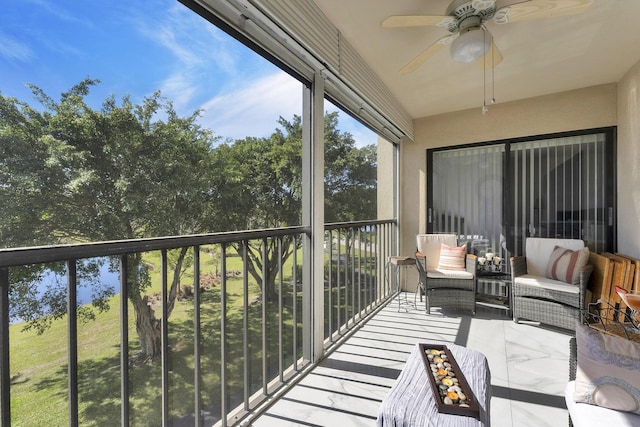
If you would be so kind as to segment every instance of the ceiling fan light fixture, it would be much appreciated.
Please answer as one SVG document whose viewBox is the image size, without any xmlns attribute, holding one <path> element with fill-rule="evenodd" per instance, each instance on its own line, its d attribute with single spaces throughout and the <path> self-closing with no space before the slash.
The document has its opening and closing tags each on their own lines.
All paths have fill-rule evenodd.
<svg viewBox="0 0 640 427">
<path fill-rule="evenodd" d="M 477 60 L 486 54 L 489 50 L 492 44 L 492 38 L 491 34 L 480 27 L 476 27 L 462 31 L 458 37 L 451 43 L 450 51 L 452 59 L 458 62 L 468 63 Z"/>
</svg>

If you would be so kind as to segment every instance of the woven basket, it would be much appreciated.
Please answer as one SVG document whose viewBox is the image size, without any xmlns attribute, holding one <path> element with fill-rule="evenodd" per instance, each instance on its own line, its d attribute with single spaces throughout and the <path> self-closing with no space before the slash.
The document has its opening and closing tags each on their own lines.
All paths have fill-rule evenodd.
<svg viewBox="0 0 640 427">
<path fill-rule="evenodd" d="M 589 304 L 587 309 L 582 311 L 583 322 L 590 327 L 606 334 L 620 337 L 640 344 L 640 330 L 637 323 L 635 324 L 629 321 L 628 314 L 607 303 L 600 302 Z"/>
</svg>

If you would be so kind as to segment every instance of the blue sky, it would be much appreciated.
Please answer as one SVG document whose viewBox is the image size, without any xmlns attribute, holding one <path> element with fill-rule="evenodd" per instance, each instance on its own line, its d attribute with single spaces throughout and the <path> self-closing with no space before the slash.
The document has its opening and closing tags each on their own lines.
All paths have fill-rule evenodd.
<svg viewBox="0 0 640 427">
<path fill-rule="evenodd" d="M 238 139 L 247 136 L 267 136 L 276 128 L 278 115 L 289 119 L 301 112 L 302 85 L 294 79 L 182 5 L 176 0 L 141 0 L 137 1 L 105 0 L 2 0 L 0 16 L 0 90 L 4 96 L 13 96 L 34 105 L 33 98 L 25 83 L 33 83 L 54 99 L 87 76 L 102 81 L 91 93 L 88 101 L 96 109 L 108 95 L 115 94 L 117 99 L 128 94 L 136 104 L 157 90 L 172 101 L 179 114 L 188 115 L 199 109 L 203 109 L 202 124 L 224 138 Z M 352 133 L 359 145 L 376 143 L 376 135 L 345 114 L 340 113 L 340 129 Z"/>
</svg>

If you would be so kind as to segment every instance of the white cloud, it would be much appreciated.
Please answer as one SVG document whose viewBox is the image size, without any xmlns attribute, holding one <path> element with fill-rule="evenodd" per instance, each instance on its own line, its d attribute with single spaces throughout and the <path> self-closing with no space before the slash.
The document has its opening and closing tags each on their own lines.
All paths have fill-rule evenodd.
<svg viewBox="0 0 640 427">
<path fill-rule="evenodd" d="M 180 4 L 172 3 L 166 6 L 167 10 L 152 16 L 139 11 L 127 17 L 140 34 L 165 49 L 172 59 L 169 74 L 160 78 L 160 89 L 163 95 L 172 101 L 177 111 L 191 114 L 206 97 L 202 93 L 211 92 L 221 83 L 225 85 L 233 84 L 231 80 L 237 79 L 239 74 L 237 65 L 241 62 L 241 50 L 248 50 L 210 23 Z"/>
<path fill-rule="evenodd" d="M 142 35 L 165 48 L 176 60 L 176 65 L 168 76 L 162 78 L 160 89 L 164 97 L 171 99 L 178 114 L 190 114 L 197 109 L 203 110 L 199 123 L 223 138 L 240 139 L 250 136 L 261 137 L 270 135 L 278 126 L 277 120 L 281 116 L 290 121 L 294 114 L 300 115 L 302 108 L 302 84 L 263 59 L 256 60 L 257 55 L 193 12 L 179 4 L 170 4 L 166 12 L 153 16 L 146 14 L 130 15 L 129 19 Z M 340 112 L 340 130 L 352 133 L 358 147 L 376 143 L 376 135 L 344 112 Z M 336 108 L 328 102 L 324 108 L 330 112 Z M 214 98 L 206 100 L 207 93 Z"/>
<path fill-rule="evenodd" d="M 278 126 L 277 121 L 280 116 L 290 121 L 294 114 L 301 115 L 302 111 L 302 84 L 282 71 L 255 80 L 243 82 L 243 87 L 236 90 L 231 90 L 206 102 L 199 108 L 203 110 L 200 124 L 214 131 L 215 134 L 224 138 L 241 139 L 248 136 L 263 137 L 270 135 Z M 325 105 L 325 111 L 339 111 L 339 131 L 351 133 L 358 147 L 377 143 L 377 135 L 372 131 L 327 101 Z M 228 81 L 229 87 L 234 83 Z"/>
<path fill-rule="evenodd" d="M 302 84 L 284 72 L 279 72 L 247 82 L 243 88 L 220 95 L 206 102 L 202 106 L 203 114 L 200 121 L 203 126 L 212 130 L 215 134 L 225 138 L 242 139 L 248 136 L 263 137 L 269 135 L 278 127 L 277 120 L 281 116 L 290 121 L 294 114 L 301 115 L 302 105 Z"/>
<path fill-rule="evenodd" d="M 140 34 L 162 46 L 169 51 L 182 66 L 189 67 L 193 66 L 199 63 L 203 59 L 193 49 L 192 45 L 182 40 L 187 33 L 183 29 L 185 21 L 189 20 L 190 16 L 184 16 L 182 20 L 175 17 L 176 11 L 175 6 L 169 9 L 168 13 L 155 16 L 150 16 L 141 11 L 134 11 L 128 18 Z"/>
<path fill-rule="evenodd" d="M 175 57 L 181 68 L 185 69 L 208 66 L 212 63 L 218 68 L 224 70 L 229 73 L 233 73 L 237 60 L 230 44 L 234 42 L 219 29 L 185 7 L 179 4 L 171 3 L 166 12 L 152 17 L 142 11 L 136 16 L 129 17 L 133 24 L 144 37 L 152 40 L 166 49 Z"/>
<path fill-rule="evenodd" d="M 357 147 L 362 147 L 368 145 L 377 145 L 377 134 L 367 128 L 359 123 L 357 125 L 351 132 L 354 138 Z"/>
<path fill-rule="evenodd" d="M 90 26 L 92 24 L 85 19 L 75 16 L 69 9 L 62 6 L 57 1 L 39 0 L 22 0 L 33 5 L 29 7 L 45 10 L 47 14 L 69 24 Z"/>
<path fill-rule="evenodd" d="M 23 62 L 28 62 L 34 55 L 34 53 L 30 47 L 25 44 L 20 42 L 5 35 L 0 32 L 0 57 L 3 57 L 9 60 L 15 60 Z"/>
<path fill-rule="evenodd" d="M 193 112 L 190 105 L 193 97 L 197 90 L 198 90 L 193 81 L 183 73 L 177 73 L 167 78 L 162 82 L 160 90 L 163 97 L 171 100 L 176 111 L 190 114 Z"/>
<path fill-rule="evenodd" d="M 189 47 L 181 43 L 177 39 L 175 31 L 171 28 L 163 25 L 163 26 L 151 30 L 156 41 L 170 51 L 182 65 L 188 67 L 198 63 L 201 59 L 196 53 L 189 49 Z"/>
</svg>

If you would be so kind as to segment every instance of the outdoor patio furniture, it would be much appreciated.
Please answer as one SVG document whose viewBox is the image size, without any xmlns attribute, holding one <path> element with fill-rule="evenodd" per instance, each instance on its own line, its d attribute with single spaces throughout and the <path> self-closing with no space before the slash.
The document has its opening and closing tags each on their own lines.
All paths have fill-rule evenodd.
<svg viewBox="0 0 640 427">
<path fill-rule="evenodd" d="M 575 329 L 575 324 L 581 320 L 580 310 L 584 307 L 587 286 L 593 267 L 587 263 L 589 258 L 588 252 L 584 250 L 584 241 L 576 239 L 533 238 L 527 238 L 525 245 L 525 256 L 511 257 L 512 276 L 513 318 L 516 323 L 523 319 L 534 321 L 549 325 L 571 330 Z M 572 251 L 566 255 L 580 258 L 579 265 L 574 266 L 572 272 L 566 273 L 573 275 L 574 281 L 551 278 L 548 269 L 551 257 L 556 247 Z M 570 262 L 561 261 L 567 267 Z M 586 261 L 583 260 L 586 252 Z"/>
<path fill-rule="evenodd" d="M 391 280 L 391 289 L 394 294 L 397 294 L 398 306 L 398 311 L 400 311 L 404 305 L 405 311 L 407 311 L 409 305 L 416 309 L 416 296 L 418 292 L 414 293 L 414 299 L 413 304 L 408 300 L 407 291 L 407 269 L 415 268 L 416 262 L 415 258 L 406 256 L 392 256 L 388 258 L 386 266 L 387 271 L 385 275 L 385 280 Z M 401 283 L 401 270 L 405 270 L 403 275 L 404 283 L 404 288 Z"/>
<path fill-rule="evenodd" d="M 456 234 L 420 234 L 416 236 L 417 243 L 416 264 L 419 274 L 419 292 L 425 292 L 426 310 L 429 314 L 432 306 L 469 310 L 475 315 L 475 300 L 477 264 L 475 255 L 466 253 L 466 245 L 458 247 Z M 441 256 L 443 248 L 448 256 Z"/>
</svg>

